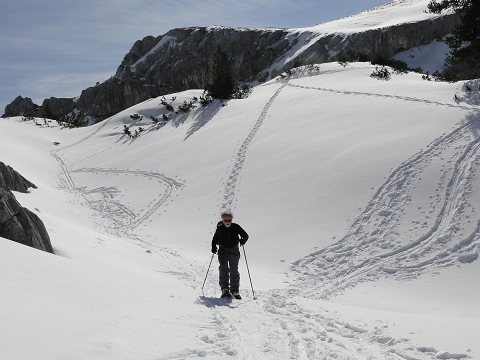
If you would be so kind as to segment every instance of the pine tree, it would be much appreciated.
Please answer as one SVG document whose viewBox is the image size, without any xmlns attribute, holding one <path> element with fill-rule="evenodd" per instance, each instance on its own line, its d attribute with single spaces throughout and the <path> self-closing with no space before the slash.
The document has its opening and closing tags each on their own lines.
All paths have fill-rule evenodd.
<svg viewBox="0 0 480 360">
<path fill-rule="evenodd" d="M 226 53 L 218 46 L 214 56 L 213 71 L 213 83 L 207 87 L 207 89 L 212 97 L 220 99 L 227 99 L 231 97 L 234 92 L 235 88 L 235 83 L 231 68 L 230 62 Z"/>
<path fill-rule="evenodd" d="M 439 2 L 432 0 L 428 6 L 429 11 L 438 14 L 447 9 L 453 9 L 456 13 L 460 14 L 461 24 L 457 25 L 453 31 L 451 36 L 447 38 L 447 43 L 451 49 L 451 57 L 449 60 L 450 65 L 454 65 L 464 64 L 468 66 L 467 77 L 474 77 L 480 75 L 480 0 L 443 0 Z"/>
<path fill-rule="evenodd" d="M 25 108 L 23 114 L 23 120 L 32 120 L 34 119 L 36 114 L 34 109 L 30 107 L 29 108 Z"/>
</svg>

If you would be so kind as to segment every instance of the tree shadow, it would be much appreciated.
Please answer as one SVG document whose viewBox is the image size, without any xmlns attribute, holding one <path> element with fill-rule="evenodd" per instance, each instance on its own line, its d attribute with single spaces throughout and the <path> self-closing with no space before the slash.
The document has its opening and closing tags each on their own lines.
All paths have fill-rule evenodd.
<svg viewBox="0 0 480 360">
<path fill-rule="evenodd" d="M 169 122 L 176 128 L 177 128 L 181 125 L 184 124 L 187 119 L 189 115 L 189 112 L 177 112 L 171 114 L 170 120 Z"/>
<path fill-rule="evenodd" d="M 470 124 L 470 128 L 472 132 L 475 137 L 479 137 L 480 135 L 480 110 L 475 109 L 466 116 L 464 121 L 462 122 L 464 123 L 468 123 Z"/>
<path fill-rule="evenodd" d="M 463 93 L 460 98 L 461 102 L 465 103 L 472 106 L 479 106 L 480 104 L 480 80 L 478 79 L 474 79 L 476 80 L 471 80 L 464 83 L 463 87 Z"/>
<path fill-rule="evenodd" d="M 219 101 L 215 101 L 204 107 L 200 108 L 195 115 L 193 123 L 188 131 L 184 140 L 186 140 L 196 132 L 208 123 L 219 111 L 225 104 Z"/>
<path fill-rule="evenodd" d="M 480 79 L 473 79 L 465 82 L 462 87 L 462 93 L 457 96 L 458 100 L 458 103 L 478 107 L 480 104 Z M 467 115 L 463 121 L 463 124 L 468 124 L 474 136 L 479 137 L 480 135 L 480 109 L 476 108 L 471 110 Z"/>
</svg>

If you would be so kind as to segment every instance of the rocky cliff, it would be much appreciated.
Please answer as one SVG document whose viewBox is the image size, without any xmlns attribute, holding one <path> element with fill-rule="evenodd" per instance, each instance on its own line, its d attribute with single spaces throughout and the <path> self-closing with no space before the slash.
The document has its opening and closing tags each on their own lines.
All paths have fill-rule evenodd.
<svg viewBox="0 0 480 360">
<path fill-rule="evenodd" d="M 48 252 L 54 253 L 47 231 L 43 223 L 37 215 L 19 204 L 11 190 L 22 192 L 26 192 L 31 187 L 36 188 L 36 186 L 10 167 L 0 161 L 0 237 L 7 239 Z"/>
<path fill-rule="evenodd" d="M 237 80 L 248 81 L 265 81 L 292 67 L 296 64 L 317 63 L 336 61 L 339 53 L 350 50 L 370 56 L 379 55 L 389 58 L 400 51 L 427 44 L 450 33 L 459 20 L 454 14 L 440 17 L 353 33 L 334 32 L 329 34 L 307 29 L 290 30 L 286 29 L 249 29 L 218 27 L 198 27 L 175 29 L 157 37 L 149 36 L 135 43 L 118 68 L 115 75 L 103 83 L 83 90 L 75 104 L 71 98 L 60 101 L 50 98 L 48 102 L 51 111 L 61 114 L 73 107 L 99 120 L 103 119 L 149 98 L 192 88 L 204 88 L 211 80 L 213 54 L 219 44 L 232 60 L 233 71 Z M 15 106 L 8 106 L 4 113 L 9 116 L 18 115 L 25 100 L 17 97 Z M 37 109 L 37 114 L 43 114 L 45 110 L 45 103 Z"/>
<path fill-rule="evenodd" d="M 26 179 L 11 167 L 7 165 L 0 161 L 0 188 L 7 190 L 12 190 L 20 192 L 26 193 L 30 187 L 37 188 L 34 184 Z"/>
</svg>

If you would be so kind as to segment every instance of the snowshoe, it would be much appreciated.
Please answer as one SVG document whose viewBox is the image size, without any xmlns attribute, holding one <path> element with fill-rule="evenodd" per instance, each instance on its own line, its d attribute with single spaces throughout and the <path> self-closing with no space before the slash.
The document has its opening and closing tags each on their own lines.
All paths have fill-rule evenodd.
<svg viewBox="0 0 480 360">
<path fill-rule="evenodd" d="M 223 289 L 222 292 L 221 298 L 231 299 L 232 297 L 232 295 L 228 289 Z"/>
</svg>

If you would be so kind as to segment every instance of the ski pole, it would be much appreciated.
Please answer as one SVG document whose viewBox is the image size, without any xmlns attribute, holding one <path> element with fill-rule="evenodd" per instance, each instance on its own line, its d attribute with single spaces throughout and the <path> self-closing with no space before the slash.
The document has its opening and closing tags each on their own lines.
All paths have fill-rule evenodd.
<svg viewBox="0 0 480 360">
<path fill-rule="evenodd" d="M 243 245 L 243 250 L 246 263 L 248 273 L 249 277 L 252 290 L 253 298 L 255 301 L 256 299 L 256 297 L 255 296 L 252 282 L 249 269 L 248 264 L 248 263 L 245 251 L 245 247 Z"/>
<path fill-rule="evenodd" d="M 211 264 L 213 260 L 213 258 L 215 254 L 212 254 L 212 257 L 209 265 L 207 271 L 202 287 L 202 291 L 203 290 L 208 274 Z"/>
</svg>

